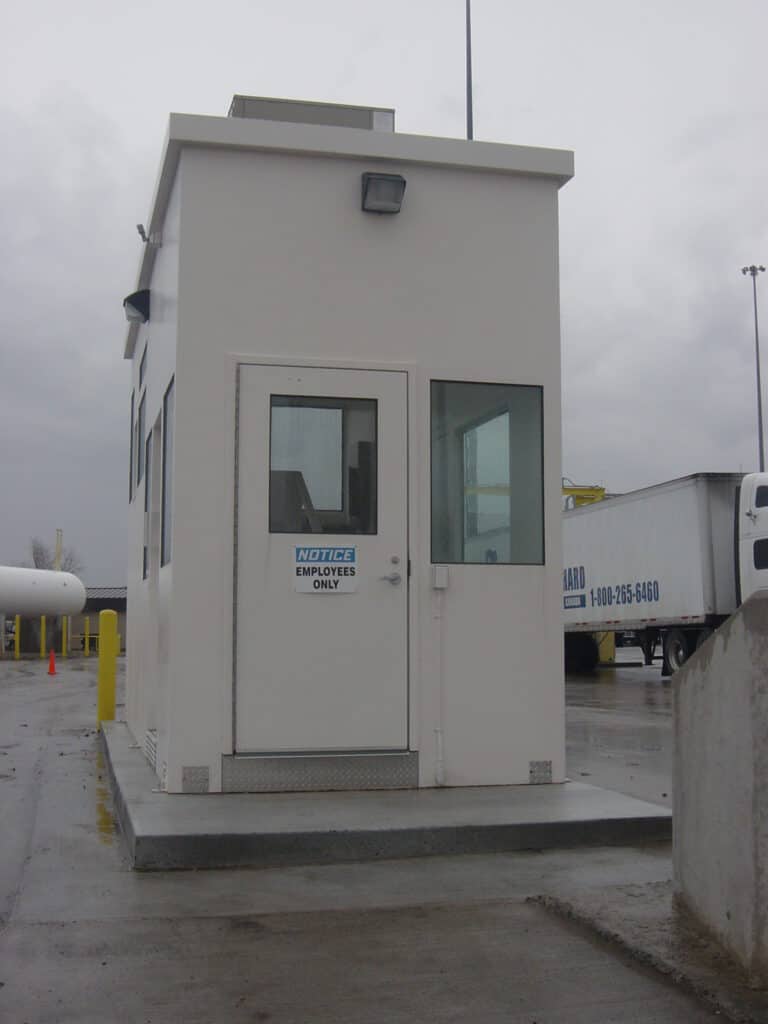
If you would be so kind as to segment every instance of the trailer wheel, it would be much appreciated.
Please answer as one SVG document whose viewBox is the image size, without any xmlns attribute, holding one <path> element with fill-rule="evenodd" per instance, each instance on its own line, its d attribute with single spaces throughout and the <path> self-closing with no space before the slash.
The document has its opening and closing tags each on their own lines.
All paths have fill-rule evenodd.
<svg viewBox="0 0 768 1024">
<path fill-rule="evenodd" d="M 665 663 L 668 667 L 670 675 L 678 670 L 687 660 L 691 652 L 691 646 L 689 636 L 685 631 L 678 629 L 673 629 L 665 632 L 663 644 L 663 654 Z"/>
</svg>

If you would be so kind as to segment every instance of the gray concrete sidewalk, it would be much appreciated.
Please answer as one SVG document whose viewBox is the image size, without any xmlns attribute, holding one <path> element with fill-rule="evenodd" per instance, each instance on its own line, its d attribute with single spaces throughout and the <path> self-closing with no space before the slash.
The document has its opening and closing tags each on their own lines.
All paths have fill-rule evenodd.
<svg viewBox="0 0 768 1024">
<path fill-rule="evenodd" d="M 0 1020 L 23 1024 L 176 1024 L 254 1024 L 392 1024 L 470 1021 L 474 1024 L 710 1024 L 721 1019 L 681 990 L 525 898 L 556 889 L 590 901 L 608 886 L 664 882 L 671 875 L 668 844 L 456 856 L 293 867 L 195 872 L 137 872 L 130 869 L 116 825 L 105 765 L 95 727 L 95 665 L 68 663 L 49 681 L 42 665 L 0 666 Z"/>
</svg>

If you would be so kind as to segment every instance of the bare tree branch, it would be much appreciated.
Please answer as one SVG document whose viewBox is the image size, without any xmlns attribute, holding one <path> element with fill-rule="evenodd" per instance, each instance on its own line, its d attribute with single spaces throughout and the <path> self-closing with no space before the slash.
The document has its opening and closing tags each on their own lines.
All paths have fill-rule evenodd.
<svg viewBox="0 0 768 1024">
<path fill-rule="evenodd" d="M 52 569 L 54 560 L 49 547 L 37 537 L 31 539 L 30 545 L 33 567 L 41 569 Z"/>
<path fill-rule="evenodd" d="M 33 566 L 40 569 L 53 569 L 55 558 L 50 547 L 35 536 L 30 543 Z M 78 553 L 71 547 L 62 547 L 61 570 L 78 575 L 83 571 L 83 563 Z"/>
<path fill-rule="evenodd" d="M 78 576 L 83 571 L 84 565 L 77 552 L 72 548 L 68 547 L 64 547 L 62 551 L 61 570 L 68 572 Z"/>
</svg>

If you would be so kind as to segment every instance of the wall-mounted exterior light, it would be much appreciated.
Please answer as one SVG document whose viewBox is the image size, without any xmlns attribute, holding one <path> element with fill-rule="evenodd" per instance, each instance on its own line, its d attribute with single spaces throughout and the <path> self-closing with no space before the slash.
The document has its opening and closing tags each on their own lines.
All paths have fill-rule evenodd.
<svg viewBox="0 0 768 1024">
<path fill-rule="evenodd" d="M 373 212 L 383 214 L 392 214 L 400 212 L 406 185 L 406 181 L 401 175 L 366 172 L 362 174 L 362 209 L 367 212 Z"/>
<path fill-rule="evenodd" d="M 127 296 L 123 301 L 123 305 L 126 318 L 129 323 L 145 323 L 149 321 L 150 315 L 150 289 L 144 289 Z"/>
</svg>

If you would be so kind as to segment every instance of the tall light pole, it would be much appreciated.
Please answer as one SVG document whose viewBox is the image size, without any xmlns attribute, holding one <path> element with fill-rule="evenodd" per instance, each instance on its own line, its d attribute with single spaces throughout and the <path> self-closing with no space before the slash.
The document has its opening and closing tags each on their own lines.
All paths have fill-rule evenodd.
<svg viewBox="0 0 768 1024">
<path fill-rule="evenodd" d="M 757 389 L 758 430 L 759 444 L 759 471 L 763 473 L 765 468 L 764 449 L 764 440 L 763 427 L 759 343 L 758 314 L 756 292 L 756 281 L 758 273 L 766 271 L 764 265 L 753 265 L 742 267 L 742 274 L 752 276 L 754 320 L 756 364 Z"/>
<path fill-rule="evenodd" d="M 473 108 L 472 85 L 472 55 L 471 32 L 471 15 L 470 0 L 466 0 L 466 110 L 467 140 L 473 140 Z"/>
</svg>

